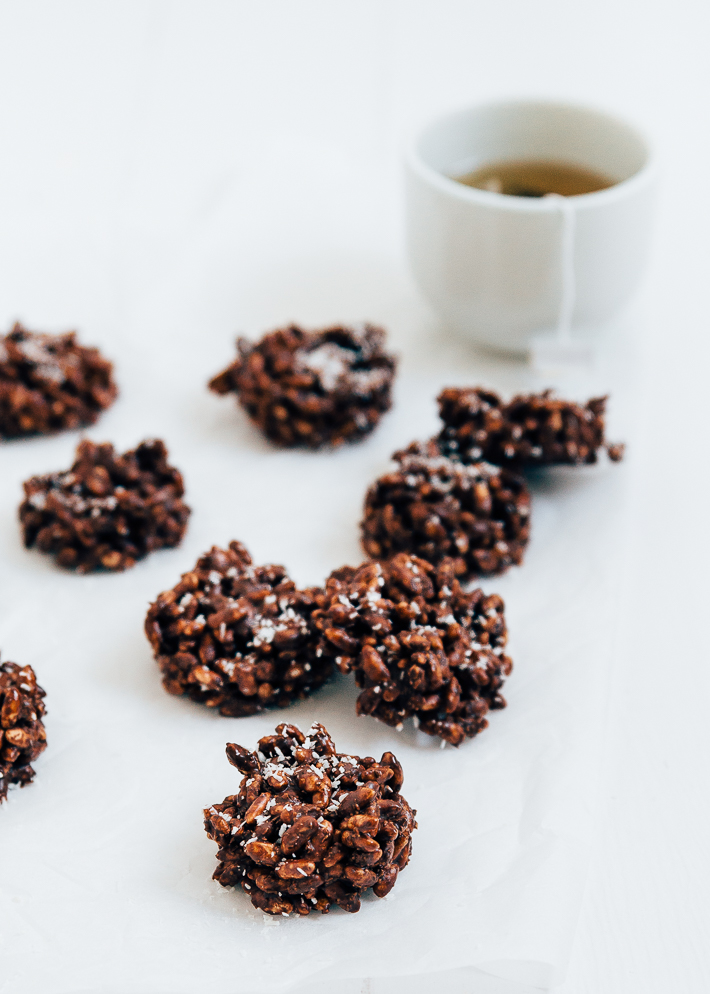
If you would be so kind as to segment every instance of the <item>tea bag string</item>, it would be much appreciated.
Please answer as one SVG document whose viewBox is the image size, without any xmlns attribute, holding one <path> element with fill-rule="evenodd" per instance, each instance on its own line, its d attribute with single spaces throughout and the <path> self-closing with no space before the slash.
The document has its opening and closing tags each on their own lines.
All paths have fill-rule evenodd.
<svg viewBox="0 0 710 994">
<path fill-rule="evenodd" d="M 546 194 L 545 199 L 553 199 L 559 210 L 561 225 L 560 239 L 561 283 L 561 292 L 555 336 L 558 342 L 568 342 L 571 336 L 571 325 L 576 293 L 574 261 L 575 223 L 575 213 L 574 208 L 568 197 L 554 193 Z"/>
<path fill-rule="evenodd" d="M 586 364 L 593 361 L 595 351 L 579 337 L 573 338 L 571 333 L 572 319 L 576 295 L 576 285 L 574 263 L 575 231 L 575 210 L 569 198 L 558 194 L 548 194 L 554 201 L 560 221 L 560 264 L 561 288 L 556 327 L 541 335 L 535 336 L 530 349 L 530 355 L 533 365 L 541 370 L 582 362 Z"/>
</svg>

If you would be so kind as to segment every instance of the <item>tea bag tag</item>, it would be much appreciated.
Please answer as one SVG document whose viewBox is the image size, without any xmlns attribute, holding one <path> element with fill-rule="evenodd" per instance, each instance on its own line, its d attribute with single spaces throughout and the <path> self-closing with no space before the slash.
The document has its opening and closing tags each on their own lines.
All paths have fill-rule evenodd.
<svg viewBox="0 0 710 994">
<path fill-rule="evenodd" d="M 541 333 L 533 337 L 529 351 L 530 364 L 538 371 L 548 372 L 552 369 L 579 365 L 586 366 L 591 365 L 595 357 L 595 351 L 591 345 L 572 339 L 565 342 L 559 340 L 555 332 L 550 333 Z"/>
<path fill-rule="evenodd" d="M 574 208 L 567 197 L 554 193 L 546 195 L 545 199 L 553 199 L 559 208 L 561 224 L 561 281 L 562 285 L 557 327 L 553 330 L 542 332 L 533 337 L 529 351 L 530 362 L 535 369 L 548 372 L 551 367 L 567 367 L 571 365 L 589 365 L 594 357 L 594 351 L 591 346 L 571 337 L 571 322 L 575 299 L 574 246 L 575 232 L 575 217 Z"/>
</svg>

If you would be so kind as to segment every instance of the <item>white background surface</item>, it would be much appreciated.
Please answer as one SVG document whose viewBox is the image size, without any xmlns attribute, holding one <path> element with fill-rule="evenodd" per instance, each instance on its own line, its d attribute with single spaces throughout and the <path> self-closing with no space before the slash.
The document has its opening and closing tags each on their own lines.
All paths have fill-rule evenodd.
<svg viewBox="0 0 710 994">
<path fill-rule="evenodd" d="M 625 394 L 639 405 L 625 423 L 633 443 L 627 474 L 634 499 L 622 650 L 616 653 L 595 853 L 564 994 L 708 990 L 707 720 L 707 526 L 707 274 L 710 261 L 706 44 L 710 19 L 700 3 L 519 3 L 266 3 L 255 9 L 245 4 L 5 4 L 0 7 L 0 318 L 58 330 L 72 326 L 114 355 L 120 342 L 123 410 L 140 403 L 157 434 L 176 414 L 161 402 L 178 370 L 166 349 L 161 385 L 150 401 L 150 380 L 140 366 L 147 334 L 195 347 L 195 378 L 212 371 L 217 341 L 227 362 L 236 327 L 253 332 L 294 316 L 306 323 L 370 316 L 395 323 L 396 345 L 404 351 L 408 329 L 428 326 L 401 264 L 399 146 L 410 126 L 438 111 L 472 100 L 509 95 L 556 95 L 618 109 L 646 126 L 661 151 L 666 176 L 652 270 L 636 308 L 621 325 L 638 377 Z M 319 580 L 307 535 L 294 537 L 282 526 L 254 555 L 298 564 L 296 579 Z M 228 404 L 197 393 L 180 413 L 185 434 L 207 417 L 224 447 L 236 420 Z M 74 438 L 25 443 L 29 473 L 68 463 Z M 202 534 L 196 510 L 180 569 L 208 543 L 228 539 L 229 493 L 210 494 L 224 521 L 224 534 Z M 407 390 L 432 393 L 426 348 L 412 343 Z M 92 434 L 126 446 L 138 440 L 116 406 Z M 411 425 L 411 437 L 429 430 L 430 403 Z M 12 622 L 3 617 L 5 651 L 13 659 Z M 140 681 L 144 662 L 127 652 L 126 664 Z M 176 575 L 172 560 L 158 566 L 168 586 Z M 342 507 L 342 522 L 351 522 L 358 497 Z M 391 449 L 385 433 L 378 440 L 378 459 Z M 333 557 L 343 529 L 333 517 Z"/>
</svg>

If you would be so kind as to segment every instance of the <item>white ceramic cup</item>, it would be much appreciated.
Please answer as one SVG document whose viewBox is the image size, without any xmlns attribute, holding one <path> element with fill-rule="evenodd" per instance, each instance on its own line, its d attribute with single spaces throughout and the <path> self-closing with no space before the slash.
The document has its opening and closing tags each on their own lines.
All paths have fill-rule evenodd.
<svg viewBox="0 0 710 994">
<path fill-rule="evenodd" d="M 572 329 L 597 329 L 623 307 L 639 283 L 647 257 L 653 211 L 655 170 L 648 142 L 635 128 L 613 116 L 595 110 L 553 102 L 514 101 L 481 105 L 435 120 L 417 136 L 406 156 L 406 202 L 408 251 L 414 275 L 426 299 L 447 322 L 476 341 L 505 350 L 526 351 L 537 334 L 557 328 L 570 287 L 565 285 L 565 270 L 572 275 L 574 301 L 570 316 Z M 565 198 L 564 211 L 556 198 L 530 198 L 505 195 L 469 187 L 452 179 L 492 162 L 522 159 L 558 160 L 587 167 L 612 179 L 615 185 L 596 192 Z M 573 240 L 569 260 L 565 261 L 565 210 L 573 215 Z"/>
</svg>

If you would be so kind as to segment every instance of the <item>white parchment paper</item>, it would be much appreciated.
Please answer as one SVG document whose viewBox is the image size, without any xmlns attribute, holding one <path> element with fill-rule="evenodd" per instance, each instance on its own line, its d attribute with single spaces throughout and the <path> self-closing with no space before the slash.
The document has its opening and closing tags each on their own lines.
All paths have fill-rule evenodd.
<svg viewBox="0 0 710 994">
<path fill-rule="evenodd" d="M 100 345 L 114 361 L 122 396 L 87 435 L 126 450 L 149 436 L 163 437 L 185 480 L 193 516 L 182 548 L 157 554 L 124 575 L 73 576 L 22 547 L 16 518 L 22 479 L 70 466 L 79 434 L 0 444 L 0 648 L 5 658 L 32 665 L 47 692 L 49 748 L 37 763 L 37 780 L 0 808 L 0 990 L 5 994 L 230 994 L 429 992 L 432 981 L 453 993 L 510 994 L 548 986 L 562 977 L 580 905 L 595 805 L 595 782 L 602 736 L 623 535 L 626 465 L 548 472 L 534 479 L 533 535 L 524 566 L 484 585 L 505 597 L 515 669 L 505 688 L 509 708 L 492 715 L 488 731 L 455 751 L 406 728 L 401 734 L 354 714 L 355 689 L 343 678 L 287 711 L 236 721 L 165 694 L 141 628 L 147 605 L 212 545 L 240 538 L 259 562 L 284 562 L 299 584 L 320 583 L 333 568 L 362 560 L 357 528 L 366 486 L 388 468 L 390 452 L 437 430 L 434 397 L 443 385 L 483 383 L 510 393 L 553 385 L 579 400 L 612 389 L 612 438 L 627 438 L 629 398 L 624 351 L 607 345 L 598 367 L 539 375 L 512 361 L 485 359 L 434 322 L 405 274 L 400 241 L 399 180 L 379 78 L 360 64 L 373 35 L 365 20 L 347 65 L 333 63 L 331 77 L 358 83 L 341 121 L 344 90 L 303 82 L 304 60 L 289 36 L 267 72 L 246 41 L 235 58 L 215 27 L 194 42 L 186 21 L 177 44 L 169 5 L 159 7 L 167 33 L 148 39 L 111 90 L 95 45 L 91 76 L 59 110 L 69 137 L 45 199 L 36 198 L 34 173 L 13 172 L 0 235 L 0 317 L 51 331 L 78 325 L 83 342 Z M 227 740 L 251 746 L 284 718 L 304 726 L 322 720 L 342 750 L 378 756 L 392 747 L 405 767 L 405 795 L 419 813 L 412 860 L 387 900 L 368 899 L 355 917 L 338 912 L 305 920 L 267 919 L 244 896 L 212 882 L 215 847 L 202 830 L 202 808 L 234 791 L 239 777 L 223 755 Z M 232 402 L 207 393 L 206 380 L 232 360 L 236 332 L 258 334 L 290 319 L 314 325 L 367 319 L 385 324 L 401 361 L 393 410 L 366 443 L 333 453 L 277 452 L 258 436 Z M 82 25 L 65 26 L 66 6 L 56 26 L 60 67 L 84 65 Z M 17 146 L 35 166 L 45 160 L 30 114 Z M 114 51 L 134 36 L 130 17 Z"/>
<path fill-rule="evenodd" d="M 320 582 L 333 567 L 360 560 L 357 526 L 366 484 L 386 468 L 391 450 L 436 430 L 434 396 L 443 384 L 482 381 L 509 391 L 541 384 L 524 366 L 484 359 L 431 323 L 396 267 L 390 265 L 391 285 L 375 302 L 402 357 L 395 408 L 370 441 L 342 451 L 316 454 L 276 451 L 261 440 L 232 402 L 208 395 L 203 384 L 231 355 L 230 336 L 180 317 L 178 280 L 158 292 L 166 311 L 152 327 L 144 314 L 134 329 L 108 337 L 103 347 L 115 358 L 123 397 L 88 435 L 127 448 L 149 434 L 165 437 L 174 461 L 183 471 L 193 515 L 183 547 L 155 555 L 126 574 L 79 577 L 57 570 L 47 558 L 21 548 L 16 510 L 24 477 L 69 466 L 78 434 L 11 443 L 1 446 L 0 601 L 3 656 L 33 665 L 47 693 L 49 748 L 37 763 L 37 782 L 12 794 L 0 813 L 0 990 L 25 994 L 200 994 L 210 985 L 225 994 L 272 994 L 294 990 L 384 990 L 387 978 L 440 975 L 452 990 L 519 991 L 550 985 L 562 977 L 580 904 L 594 807 L 595 780 L 610 667 L 626 469 L 623 465 L 549 471 L 534 476 L 533 536 L 524 566 L 484 585 L 505 597 L 515 668 L 506 689 L 509 708 L 493 714 L 487 731 L 456 751 L 406 727 L 401 734 L 354 714 L 355 689 L 343 678 L 289 711 L 229 720 L 164 693 L 141 628 L 147 604 L 212 544 L 241 538 L 259 561 L 283 561 L 299 583 Z M 419 812 L 412 860 L 387 900 L 367 899 L 356 917 L 337 912 L 304 920 L 270 919 L 251 907 L 244 894 L 225 890 L 211 880 L 215 848 L 202 831 L 202 808 L 234 791 L 239 777 L 223 756 L 226 740 L 249 745 L 285 718 L 306 727 L 315 719 L 326 723 L 341 750 L 378 756 L 392 747 L 405 767 L 405 795 Z M 556 378 L 581 398 L 619 376 L 601 368 Z"/>
</svg>

